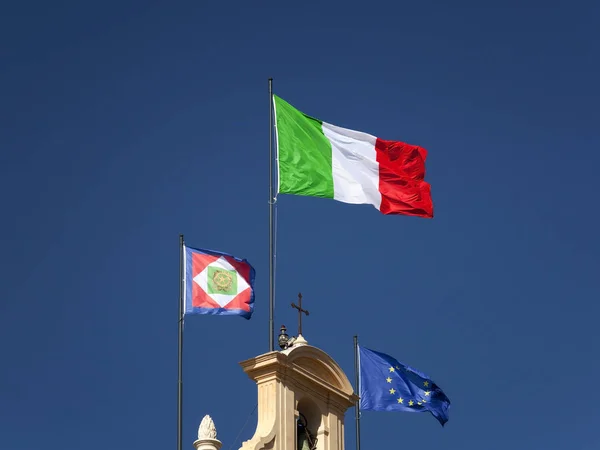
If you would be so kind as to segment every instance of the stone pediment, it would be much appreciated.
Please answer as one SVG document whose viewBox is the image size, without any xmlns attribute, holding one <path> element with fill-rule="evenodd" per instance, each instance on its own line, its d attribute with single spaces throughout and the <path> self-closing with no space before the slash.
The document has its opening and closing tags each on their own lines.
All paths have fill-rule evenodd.
<svg viewBox="0 0 600 450">
<path fill-rule="evenodd" d="M 275 377 L 284 382 L 295 380 L 299 382 L 303 381 L 312 385 L 316 388 L 319 386 L 324 390 L 337 395 L 349 406 L 353 405 L 356 400 L 353 387 L 341 367 L 326 353 L 321 349 L 308 345 L 299 345 L 280 352 L 271 352 L 240 363 L 248 376 L 256 381 L 264 377 Z"/>
<path fill-rule="evenodd" d="M 320 382 L 335 388 L 340 391 L 345 396 L 352 397 L 354 390 L 350 382 L 345 374 L 336 362 L 325 352 L 315 347 L 307 345 L 296 347 L 289 349 L 287 362 L 296 370 L 301 373 L 304 372 Z"/>
</svg>

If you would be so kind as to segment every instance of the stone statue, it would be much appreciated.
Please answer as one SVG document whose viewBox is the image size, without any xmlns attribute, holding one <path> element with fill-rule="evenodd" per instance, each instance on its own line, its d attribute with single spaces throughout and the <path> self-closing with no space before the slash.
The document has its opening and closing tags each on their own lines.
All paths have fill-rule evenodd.
<svg viewBox="0 0 600 450">
<path fill-rule="evenodd" d="M 200 424 L 198 431 L 198 440 L 211 439 L 215 440 L 217 435 L 216 430 L 214 423 L 212 419 L 209 415 L 205 415 Z"/>
</svg>

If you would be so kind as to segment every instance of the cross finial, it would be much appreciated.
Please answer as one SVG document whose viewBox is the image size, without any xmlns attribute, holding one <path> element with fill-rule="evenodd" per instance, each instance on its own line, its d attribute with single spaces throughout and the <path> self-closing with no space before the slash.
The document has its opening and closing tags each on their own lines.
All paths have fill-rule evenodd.
<svg viewBox="0 0 600 450">
<path fill-rule="evenodd" d="M 309 315 L 309 311 L 302 308 L 302 295 L 300 292 L 298 295 L 298 305 L 294 304 L 296 303 L 291 303 L 292 307 L 298 310 L 298 335 L 302 335 L 302 313 L 304 313 L 308 316 Z"/>
</svg>

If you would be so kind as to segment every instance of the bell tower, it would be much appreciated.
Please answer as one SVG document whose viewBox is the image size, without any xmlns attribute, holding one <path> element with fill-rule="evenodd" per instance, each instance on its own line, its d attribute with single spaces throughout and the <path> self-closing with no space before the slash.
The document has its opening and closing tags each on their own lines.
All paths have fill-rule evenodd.
<svg viewBox="0 0 600 450">
<path fill-rule="evenodd" d="M 258 418 L 257 427 L 253 437 L 242 444 L 240 450 L 344 450 L 344 415 L 347 409 L 355 404 L 357 397 L 346 375 L 335 361 L 324 351 L 308 344 L 300 332 L 296 338 L 279 340 L 284 350 L 271 352 L 247 360 L 240 363 L 246 374 L 256 382 L 258 391 Z M 283 326 L 282 335 L 286 334 Z"/>
</svg>

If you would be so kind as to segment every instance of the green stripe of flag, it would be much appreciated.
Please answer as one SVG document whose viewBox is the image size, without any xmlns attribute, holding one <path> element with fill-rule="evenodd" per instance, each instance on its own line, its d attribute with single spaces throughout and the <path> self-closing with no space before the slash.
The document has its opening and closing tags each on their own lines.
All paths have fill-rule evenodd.
<svg viewBox="0 0 600 450">
<path fill-rule="evenodd" d="M 321 127 L 322 122 L 306 115 L 278 97 L 274 95 L 277 136 L 277 146 L 279 177 L 279 193 L 283 193 L 328 198 L 334 198 L 334 189 L 332 171 L 332 150 L 330 141 L 324 135 Z"/>
</svg>

